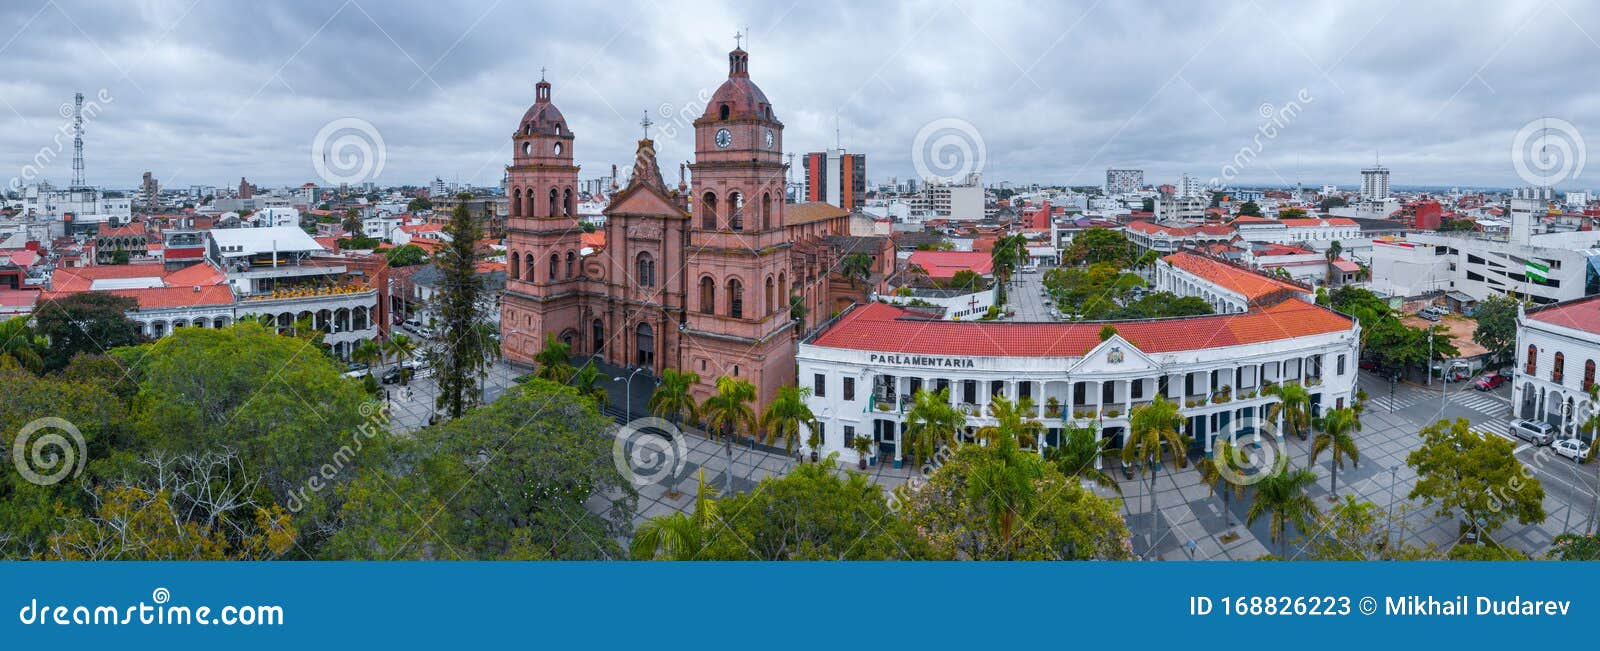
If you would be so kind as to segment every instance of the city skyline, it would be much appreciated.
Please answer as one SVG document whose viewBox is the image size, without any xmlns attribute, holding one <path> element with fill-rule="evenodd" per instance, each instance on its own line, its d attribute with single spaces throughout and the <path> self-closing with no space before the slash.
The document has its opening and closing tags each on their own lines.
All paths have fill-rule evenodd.
<svg viewBox="0 0 1600 651">
<path fill-rule="evenodd" d="M 133 188 L 148 170 L 167 188 L 233 184 L 240 176 L 271 187 L 319 181 L 311 146 L 320 128 L 345 117 L 366 120 L 380 134 L 387 152 L 377 185 L 424 185 L 436 177 L 478 186 L 498 184 L 506 155 L 506 137 L 543 73 L 572 123 L 583 178 L 605 176 L 613 163 L 626 167 L 648 111 L 664 168 L 691 157 L 690 121 L 720 80 L 714 72 L 739 33 L 787 128 L 786 151 L 798 155 L 836 146 L 868 155 L 872 181 L 913 178 L 919 129 L 943 119 L 964 120 L 980 140 L 985 181 L 1098 186 L 1106 168 L 1142 168 L 1149 186 L 1174 182 L 1182 174 L 1238 185 L 1359 185 L 1359 169 L 1379 159 L 1394 172 L 1394 185 L 1521 186 L 1509 152 L 1518 129 L 1547 115 L 1589 128 L 1598 96 L 1558 76 L 1600 52 L 1589 25 L 1600 25 L 1600 10 L 1549 4 L 1451 12 L 1376 4 L 1318 8 L 1311 14 L 1286 5 L 1233 4 L 1209 15 L 1085 3 L 1057 8 L 930 3 L 897 10 L 847 7 L 809 14 L 783 2 L 748 7 L 646 4 L 599 8 L 520 7 L 491 3 L 370 13 L 358 3 L 242 9 L 199 3 L 157 4 L 134 10 L 53 3 L 0 10 L 20 29 L 0 46 L 12 82 L 1 85 L 0 158 L 14 177 L 44 149 L 53 152 L 34 178 L 63 186 L 71 177 L 71 152 L 55 143 L 74 92 L 108 99 L 86 127 L 87 180 L 102 187 Z M 1593 188 L 1581 174 L 1558 188 Z M 814 47 L 819 32 L 840 47 Z"/>
</svg>

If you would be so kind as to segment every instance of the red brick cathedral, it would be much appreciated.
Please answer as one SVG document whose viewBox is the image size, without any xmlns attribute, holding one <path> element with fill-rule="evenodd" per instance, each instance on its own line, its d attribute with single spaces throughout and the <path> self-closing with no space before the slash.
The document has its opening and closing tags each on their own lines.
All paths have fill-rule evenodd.
<svg viewBox="0 0 1600 651">
<path fill-rule="evenodd" d="M 513 162 L 508 168 L 508 281 L 500 314 L 505 358 L 527 365 L 552 333 L 577 355 L 597 355 L 616 365 L 644 367 L 657 376 L 665 367 L 693 371 L 703 378 L 696 394 L 709 395 L 718 376 L 736 376 L 754 383 L 764 406 L 779 387 L 796 381 L 795 353 L 799 332 L 791 312 L 791 295 L 802 305 L 808 327 L 828 317 L 828 273 L 835 261 L 824 237 L 848 234 L 848 212 L 825 204 L 785 205 L 786 166 L 782 159 L 783 126 L 765 95 L 749 77 L 747 52 L 737 48 L 729 54 L 729 77 L 714 94 L 695 126 L 695 162 L 690 164 L 692 188 L 680 180 L 676 189 L 664 185 L 651 139 L 640 140 L 630 181 L 614 193 L 605 209 L 604 247 L 585 256 L 576 211 L 579 166 L 574 165 L 574 132 L 551 100 L 551 85 L 542 79 L 536 86 L 536 98 L 513 134 Z"/>
</svg>

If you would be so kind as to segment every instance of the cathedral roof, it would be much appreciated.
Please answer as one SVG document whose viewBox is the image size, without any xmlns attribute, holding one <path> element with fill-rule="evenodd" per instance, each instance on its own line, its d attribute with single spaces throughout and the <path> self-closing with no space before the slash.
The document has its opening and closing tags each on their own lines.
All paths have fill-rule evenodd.
<svg viewBox="0 0 1600 651">
<path fill-rule="evenodd" d="M 729 77 L 712 96 L 708 103 L 703 119 L 723 119 L 721 112 L 723 105 L 728 108 L 727 118 L 732 119 L 755 117 L 770 120 L 776 120 L 769 101 L 763 92 L 750 80 L 748 70 L 748 53 L 741 49 L 736 49 L 729 54 Z"/>
<path fill-rule="evenodd" d="M 658 164 L 653 139 L 643 139 L 638 142 L 633 173 L 629 183 L 629 188 L 642 183 L 665 195 L 667 191 Z"/>
<path fill-rule="evenodd" d="M 551 86 L 548 81 L 541 79 L 536 85 L 536 102 L 524 114 L 518 128 L 520 133 L 539 133 L 551 135 L 560 135 L 564 132 L 570 134 L 566 127 L 563 115 L 551 102 Z"/>
</svg>

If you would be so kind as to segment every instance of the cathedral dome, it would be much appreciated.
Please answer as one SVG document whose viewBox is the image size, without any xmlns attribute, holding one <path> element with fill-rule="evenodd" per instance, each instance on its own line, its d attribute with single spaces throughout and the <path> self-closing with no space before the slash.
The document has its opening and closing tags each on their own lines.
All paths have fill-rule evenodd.
<svg viewBox="0 0 1600 651">
<path fill-rule="evenodd" d="M 536 85 L 536 102 L 524 114 L 518 127 L 518 134 L 571 135 L 562 114 L 551 101 L 551 84 L 542 79 Z"/>
<path fill-rule="evenodd" d="M 702 119 L 711 120 L 719 120 L 753 118 L 776 121 L 771 105 L 764 93 L 750 80 L 748 70 L 748 53 L 741 49 L 736 49 L 729 54 L 729 78 L 718 88 L 709 101 Z"/>
</svg>

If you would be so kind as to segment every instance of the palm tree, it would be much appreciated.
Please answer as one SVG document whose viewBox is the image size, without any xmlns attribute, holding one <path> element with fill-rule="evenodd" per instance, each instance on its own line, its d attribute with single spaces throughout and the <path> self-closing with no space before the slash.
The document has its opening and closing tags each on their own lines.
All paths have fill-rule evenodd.
<svg viewBox="0 0 1600 651">
<path fill-rule="evenodd" d="M 1218 482 L 1224 483 L 1222 494 L 1224 503 L 1225 527 L 1231 527 L 1231 512 L 1229 508 L 1229 493 L 1235 494 L 1237 499 L 1243 499 L 1245 494 L 1245 485 L 1229 480 L 1230 475 L 1236 477 L 1243 474 L 1235 460 L 1239 458 L 1240 451 L 1232 441 L 1219 439 L 1214 442 L 1212 454 L 1197 461 L 1197 467 L 1203 481 L 1207 486 L 1210 495 L 1216 495 Z"/>
<path fill-rule="evenodd" d="M 350 356 L 351 360 L 367 367 L 367 374 L 371 376 L 371 367 L 381 359 L 382 355 L 381 349 L 378 343 L 372 340 L 364 340 L 351 351 Z"/>
<path fill-rule="evenodd" d="M 1330 245 L 1325 254 L 1326 260 L 1326 270 L 1325 285 L 1331 285 L 1334 274 L 1334 261 L 1338 259 L 1342 252 L 1342 243 L 1338 240 L 1334 240 Z"/>
<path fill-rule="evenodd" d="M 653 415 L 667 419 L 681 427 L 685 418 L 692 420 L 698 419 L 700 409 L 691 392 L 691 387 L 701 382 L 698 374 L 666 367 L 663 372 L 660 383 L 650 397 L 647 407 Z"/>
<path fill-rule="evenodd" d="M 1352 408 L 1332 409 L 1320 420 L 1320 431 L 1313 440 L 1308 461 L 1308 467 L 1313 464 L 1324 450 L 1331 452 L 1331 462 L 1330 493 L 1336 493 L 1337 473 L 1342 466 L 1345 458 L 1349 458 L 1353 466 L 1358 466 L 1359 454 L 1352 433 L 1361 431 L 1361 424 Z"/>
<path fill-rule="evenodd" d="M 709 542 L 718 521 L 714 489 L 706 486 L 703 467 L 697 474 L 699 485 L 693 512 L 688 514 L 677 512 L 649 519 L 639 527 L 630 545 L 630 553 L 635 560 L 695 560 Z"/>
<path fill-rule="evenodd" d="M 939 447 L 953 445 L 956 437 L 965 425 L 965 415 L 949 402 L 949 387 L 936 391 L 920 390 L 915 393 L 912 408 L 907 411 L 905 443 L 916 459 L 924 463 L 931 460 Z"/>
<path fill-rule="evenodd" d="M 595 364 L 591 361 L 580 368 L 573 376 L 572 380 L 579 393 L 594 400 L 598 408 L 605 408 L 609 403 L 609 393 L 603 385 L 604 375 L 598 371 Z"/>
<path fill-rule="evenodd" d="M 1283 544 L 1282 551 L 1287 551 L 1286 525 L 1291 523 L 1302 530 L 1319 516 L 1320 512 L 1314 501 L 1306 493 L 1306 489 L 1315 482 L 1315 474 L 1308 469 L 1292 469 L 1286 468 L 1263 479 L 1255 485 L 1256 491 L 1251 505 L 1246 514 L 1246 526 L 1251 526 L 1263 515 L 1270 515 L 1270 537 L 1272 542 Z"/>
<path fill-rule="evenodd" d="M 1304 432 L 1310 425 L 1309 403 L 1310 396 L 1304 387 L 1297 383 L 1286 383 L 1268 386 L 1261 391 L 1262 396 L 1277 396 L 1279 401 L 1268 406 L 1266 417 L 1269 421 L 1275 421 L 1281 416 L 1287 432 L 1300 435 L 1303 441 L 1307 438 Z"/>
<path fill-rule="evenodd" d="M 45 349 L 49 342 L 45 338 L 34 335 L 28 324 L 28 318 L 24 316 L 17 316 L 0 323 L 0 357 L 11 357 L 23 368 L 37 374 L 43 371 L 43 361 L 40 351 Z"/>
<path fill-rule="evenodd" d="M 651 414 L 669 420 L 681 430 L 684 420 L 698 420 L 700 408 L 690 389 L 701 381 L 697 373 L 681 371 L 673 368 L 665 368 L 660 383 L 649 398 L 647 406 Z M 676 499 L 679 494 L 676 488 L 678 482 L 681 478 L 674 476 L 667 492 L 669 498 Z M 675 435 L 682 436 L 681 431 Z"/>
<path fill-rule="evenodd" d="M 817 419 L 807 404 L 806 399 L 811 393 L 810 389 L 791 386 L 780 387 L 773 400 L 761 415 L 760 422 L 767 443 L 771 444 L 782 438 L 784 442 L 786 453 L 793 456 L 801 427 L 805 426 L 815 432 Z"/>
<path fill-rule="evenodd" d="M 1152 403 L 1135 407 L 1130 415 L 1128 432 L 1121 454 L 1122 461 L 1125 466 L 1137 465 L 1141 478 L 1147 469 L 1151 471 L 1150 488 L 1151 511 L 1153 516 L 1157 507 L 1154 489 L 1155 473 L 1163 456 L 1170 454 L 1179 468 L 1186 467 L 1186 438 L 1177 430 L 1185 420 L 1175 403 L 1158 394 Z M 1152 527 L 1158 519 L 1152 517 Z"/>
<path fill-rule="evenodd" d="M 556 339 L 554 334 L 550 332 L 542 350 L 533 357 L 538 365 L 537 377 L 560 383 L 565 383 L 570 379 L 574 371 L 570 364 L 570 347 Z"/>
<path fill-rule="evenodd" d="M 392 358 L 398 363 L 403 363 L 416 357 L 417 344 L 408 336 L 404 334 L 397 333 L 391 335 L 387 341 L 383 344 L 385 355 Z M 401 379 L 403 386 L 408 384 L 409 376 L 402 372 Z"/>
<path fill-rule="evenodd" d="M 732 442 L 737 430 L 742 429 L 753 431 L 758 425 L 756 416 L 750 404 L 756 400 L 756 389 L 749 381 L 724 375 L 716 381 L 717 392 L 702 403 L 701 408 L 705 416 L 709 432 L 715 438 L 721 436 L 728 463 L 725 475 L 725 489 L 732 493 L 733 453 Z"/>
<path fill-rule="evenodd" d="M 853 253 L 844 257 L 841 263 L 841 275 L 848 281 L 852 283 L 858 282 L 865 283 L 871 275 L 871 258 L 864 253 Z"/>
<path fill-rule="evenodd" d="M 993 397 L 988 407 L 989 414 L 996 419 L 997 425 L 979 428 L 976 435 L 987 444 L 991 443 L 999 431 L 1003 429 L 1011 434 L 1018 442 L 1029 441 L 1036 445 L 1039 437 L 1046 431 L 1043 424 L 1031 416 L 1034 411 L 1031 400 L 1025 398 L 1017 401 L 1013 401 L 998 395 Z"/>
<path fill-rule="evenodd" d="M 1089 480 L 1102 487 L 1109 488 L 1121 494 L 1120 486 L 1111 475 L 1095 467 L 1095 462 L 1103 457 L 1109 446 L 1109 439 L 1098 437 L 1091 427 L 1073 425 L 1069 423 L 1062 434 L 1061 445 L 1051 447 L 1046 450 L 1045 458 L 1056 465 L 1064 475 Z"/>
<path fill-rule="evenodd" d="M 992 429 L 989 435 L 988 454 L 973 470 L 967 485 L 968 501 L 983 504 L 991 534 L 1003 545 L 1002 557 L 1008 560 L 1011 556 L 1018 522 L 1024 522 L 1029 519 L 1041 500 L 1032 482 L 1041 476 L 1041 465 L 1037 456 L 1021 454 L 1016 439 L 1016 420 L 1012 419 Z"/>
</svg>

